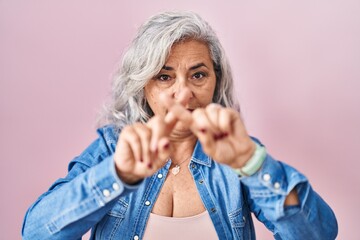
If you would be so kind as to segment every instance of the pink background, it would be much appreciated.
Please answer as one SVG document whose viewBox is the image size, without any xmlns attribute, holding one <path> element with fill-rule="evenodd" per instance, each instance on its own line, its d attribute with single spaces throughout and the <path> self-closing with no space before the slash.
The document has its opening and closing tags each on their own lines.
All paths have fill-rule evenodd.
<svg viewBox="0 0 360 240">
<path fill-rule="evenodd" d="M 0 185 L 1 189 L 0 208 L 0 231 L 3 239 L 20 239 L 21 222 L 28 206 L 58 178 L 65 175 L 68 162 L 82 151 L 95 137 L 95 124 L 96 114 L 107 97 L 110 89 L 110 76 L 123 51 L 134 35 L 136 27 L 151 15 L 163 10 L 179 9 L 192 10 L 203 16 L 216 30 L 231 60 L 242 110 L 249 132 L 263 141 L 272 155 L 294 166 L 308 176 L 313 186 L 326 200 L 336 213 L 339 224 L 339 239 L 360 239 L 358 224 L 360 188 L 359 160 L 360 140 L 360 95 L 357 93 L 360 89 L 360 2 L 356 0 L 328 1 L 313 0 L 297 1 L 219 1 L 215 4 L 210 1 L 190 0 L 173 3 L 161 0 L 145 1 L 33 1 L 1 0 L 0 5 L 0 149 Z M 273 239 L 261 224 L 256 224 L 258 239 Z"/>
</svg>

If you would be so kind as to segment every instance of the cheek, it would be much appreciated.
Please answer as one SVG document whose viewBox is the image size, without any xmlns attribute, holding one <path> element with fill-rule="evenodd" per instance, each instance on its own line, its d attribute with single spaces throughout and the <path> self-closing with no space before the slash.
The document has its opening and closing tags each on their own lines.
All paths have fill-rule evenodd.
<svg viewBox="0 0 360 240">
<path fill-rule="evenodd" d="M 161 114 L 166 111 L 164 109 L 164 108 L 162 105 L 160 100 L 159 99 L 159 92 L 153 91 L 146 91 L 145 89 L 145 97 L 148 103 L 154 114 Z"/>
<path fill-rule="evenodd" d="M 200 97 L 198 97 L 201 102 L 201 103 L 206 105 L 212 102 L 213 97 L 215 89 L 215 84 L 212 83 L 202 89 L 198 96 Z"/>
<path fill-rule="evenodd" d="M 203 91 L 199 92 L 195 95 L 197 100 L 199 103 L 201 107 L 205 107 L 212 102 L 213 96 L 213 95 L 210 89 L 207 91 Z"/>
</svg>

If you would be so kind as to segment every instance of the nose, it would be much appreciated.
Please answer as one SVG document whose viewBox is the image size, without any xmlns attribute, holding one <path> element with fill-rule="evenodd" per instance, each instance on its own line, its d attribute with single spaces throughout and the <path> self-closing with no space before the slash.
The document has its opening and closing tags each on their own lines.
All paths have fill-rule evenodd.
<svg viewBox="0 0 360 240">
<path fill-rule="evenodd" d="M 184 105 L 186 105 L 190 100 L 193 96 L 193 92 L 192 91 L 188 85 L 186 81 L 186 79 L 177 79 L 174 90 L 173 94 L 173 98 Z"/>
<path fill-rule="evenodd" d="M 176 96 L 174 97 L 176 101 L 181 103 L 184 107 L 185 106 L 189 103 L 191 98 L 192 98 L 192 94 L 191 90 L 187 87 L 183 88 L 178 91 L 177 92 Z"/>
</svg>

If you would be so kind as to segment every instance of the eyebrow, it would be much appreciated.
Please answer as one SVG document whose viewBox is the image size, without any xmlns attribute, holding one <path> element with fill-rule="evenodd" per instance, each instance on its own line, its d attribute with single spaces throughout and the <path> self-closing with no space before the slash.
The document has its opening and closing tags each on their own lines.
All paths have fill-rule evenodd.
<svg viewBox="0 0 360 240">
<path fill-rule="evenodd" d="M 194 70 L 201 67 L 204 67 L 209 68 L 203 63 L 199 63 L 195 65 L 191 67 L 190 66 L 190 70 Z M 169 66 L 164 65 L 162 68 L 162 69 L 167 70 L 174 70 L 174 68 Z"/>
</svg>

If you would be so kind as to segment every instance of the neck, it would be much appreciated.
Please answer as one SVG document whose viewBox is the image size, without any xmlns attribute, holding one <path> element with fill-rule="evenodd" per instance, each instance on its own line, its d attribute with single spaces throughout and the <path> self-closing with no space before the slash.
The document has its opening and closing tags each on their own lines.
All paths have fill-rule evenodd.
<svg viewBox="0 0 360 240">
<path fill-rule="evenodd" d="M 181 137 L 174 135 L 170 137 L 170 139 L 172 146 L 172 150 L 173 150 L 171 155 L 172 163 L 176 165 L 182 162 L 186 159 L 190 160 L 192 154 L 197 140 L 197 139 L 192 133 L 186 136 L 184 135 Z"/>
</svg>

